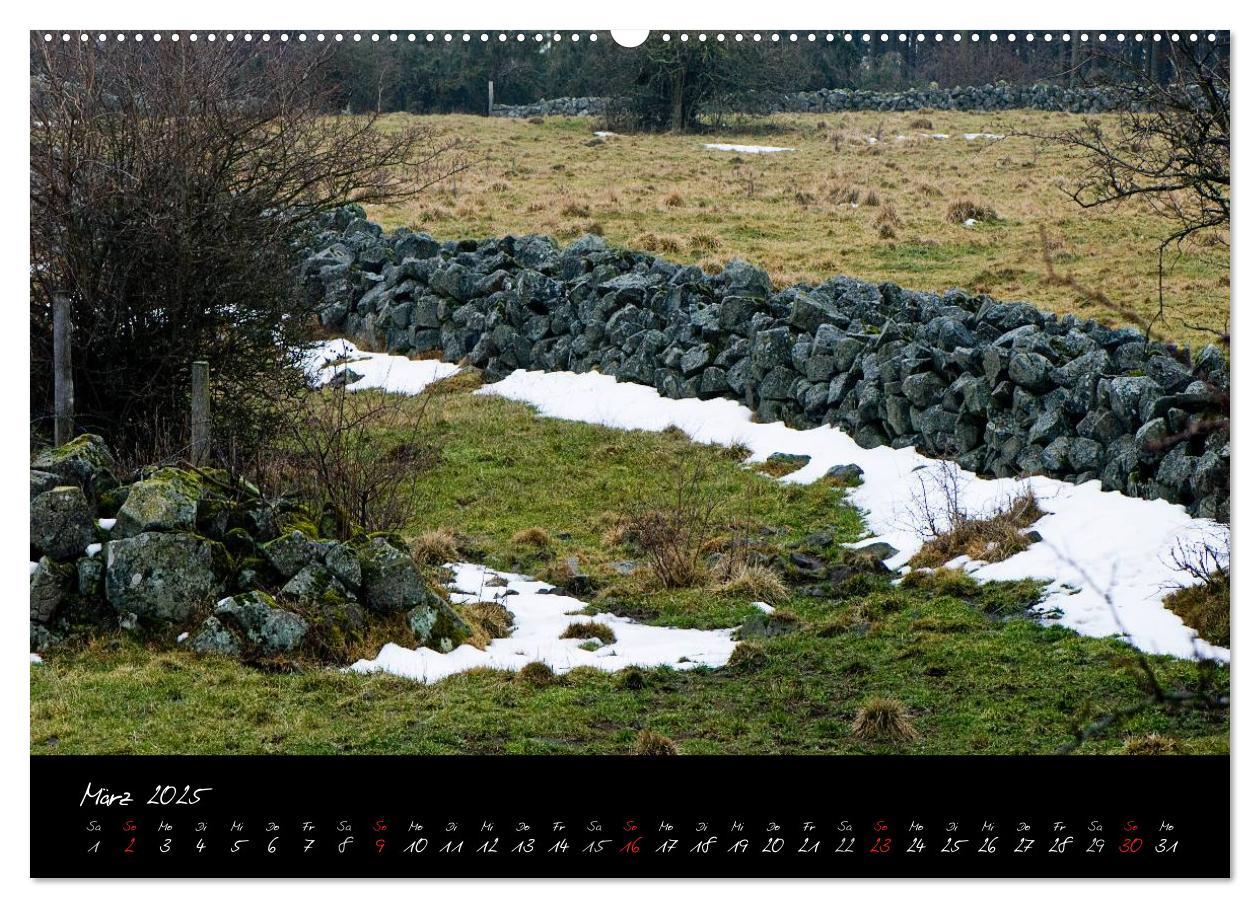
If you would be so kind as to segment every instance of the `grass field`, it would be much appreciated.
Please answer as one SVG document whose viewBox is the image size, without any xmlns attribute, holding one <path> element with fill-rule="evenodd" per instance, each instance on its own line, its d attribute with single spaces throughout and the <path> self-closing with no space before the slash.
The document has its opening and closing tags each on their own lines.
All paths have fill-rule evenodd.
<svg viewBox="0 0 1260 908">
<path fill-rule="evenodd" d="M 958 287 L 1120 324 L 1148 320 L 1157 312 L 1157 246 L 1170 227 L 1140 202 L 1084 211 L 1062 191 L 1081 167 L 1064 151 L 1015 134 L 1059 132 L 1083 121 L 1076 115 L 1031 111 L 989 113 L 927 112 L 788 115 L 760 118 L 708 135 L 640 135 L 593 139 L 591 119 L 549 118 L 542 122 L 458 116 L 428 118 L 440 127 L 475 143 L 479 160 L 473 169 L 406 204 L 368 209 L 386 227 L 405 225 L 451 239 L 538 231 L 566 241 L 586 232 L 599 232 L 613 242 L 715 269 L 734 256 L 760 264 L 782 286 L 841 274 L 935 291 Z M 1170 315 L 1154 332 L 1165 339 L 1198 345 L 1212 338 L 1188 325 L 1225 329 L 1229 310 L 1229 255 L 1225 243 L 1203 237 L 1169 258 L 1164 287 Z M 971 229 L 946 220 L 947 209 L 957 200 L 992 208 L 999 218 Z M 793 147 L 792 153 L 757 155 L 705 150 L 705 142 Z M 1047 278 L 1047 254 L 1057 272 L 1110 299 L 1111 308 Z M 387 129 L 418 119 L 396 114 L 385 119 Z M 1001 134 L 1003 140 L 964 139 L 966 133 Z"/>
<path fill-rule="evenodd" d="M 1080 752 L 1227 752 L 1228 716 L 1143 703 L 1146 689 L 1132 650 L 1117 641 L 1086 638 L 1023 618 L 1021 609 L 1039 596 L 1036 581 L 986 585 L 953 574 L 915 588 L 890 586 L 887 577 L 860 573 L 838 596 L 816 597 L 794 584 L 778 612 L 795 617 L 786 633 L 749 644 L 723 669 L 625 671 L 614 675 L 582 669 L 542 686 L 512 674 L 480 669 L 427 686 L 394 677 L 347 674 L 334 667 L 297 663 L 288 672 L 264 671 L 223 658 L 198 657 L 168 642 L 142 642 L 120 633 L 45 654 L 45 663 L 31 666 L 31 753 L 627 753 L 643 728 L 671 737 L 683 753 L 1047 753 L 1073 741 L 1074 731 L 1109 713 L 1125 713 L 1085 742 Z M 705 467 L 699 493 L 722 501 L 727 515 L 756 520 L 757 537 L 772 551 L 791 551 L 810 533 L 830 535 L 821 552 L 831 559 L 862 534 L 859 516 L 845 501 L 844 490 L 827 484 L 785 485 L 743 464 L 740 451 L 692 444 L 679 433 L 627 432 L 537 417 L 528 407 L 463 391 L 445 396 L 425 414 L 441 458 L 419 487 L 423 517 L 412 531 L 450 528 L 461 538 L 462 554 L 500 568 L 551 577 L 574 557 L 596 583 L 593 607 L 656 623 L 705 628 L 731 627 L 756 614 L 755 593 L 701 587 L 654 591 L 640 572 L 622 577 L 611 564 L 643 555 L 608 531 L 617 512 L 656 498 L 680 462 Z M 899 701 L 914 736 L 901 741 L 865 737 L 852 727 L 861 707 L 880 696 Z M 1162 683 L 1174 688 L 1202 681 L 1216 690 L 1229 684 L 1229 668 L 1154 657 L 1149 662 Z M 376 639 L 361 655 L 375 655 Z"/>
</svg>

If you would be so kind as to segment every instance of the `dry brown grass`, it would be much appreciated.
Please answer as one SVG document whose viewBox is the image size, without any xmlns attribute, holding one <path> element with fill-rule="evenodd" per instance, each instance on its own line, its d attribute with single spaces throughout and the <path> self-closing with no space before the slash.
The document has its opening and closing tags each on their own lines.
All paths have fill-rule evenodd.
<svg viewBox="0 0 1260 908">
<path fill-rule="evenodd" d="M 944 528 L 926 541 L 921 549 L 907 562 L 911 568 L 937 568 L 962 554 L 971 559 L 993 562 L 1004 560 L 1025 549 L 1032 543 L 1023 531 L 1045 515 L 1035 495 L 1027 488 L 991 513 L 981 516 L 956 514 L 948 518 Z"/>
<path fill-rule="evenodd" d="M 1228 572 L 1216 571 L 1206 582 L 1176 590 L 1164 598 L 1164 605 L 1178 615 L 1186 625 L 1194 629 L 1208 642 L 1220 646 L 1230 647 L 1230 589 Z"/>
<path fill-rule="evenodd" d="M 517 672 L 516 677 L 517 682 L 523 685 L 531 687 L 548 687 L 559 681 L 553 670 L 546 663 L 535 661 L 526 664 Z"/>
<path fill-rule="evenodd" d="M 545 528 L 534 526 L 517 531 L 511 538 L 511 542 L 515 545 L 529 547 L 541 550 L 551 550 L 554 546 L 554 540 Z"/>
<path fill-rule="evenodd" d="M 457 606 L 458 610 L 489 639 L 504 638 L 510 636 L 514 621 L 510 611 L 499 602 L 477 602 Z"/>
<path fill-rule="evenodd" d="M 559 639 L 598 639 L 605 645 L 610 645 L 616 641 L 615 633 L 607 624 L 600 622 L 585 621 L 570 623 L 561 634 Z"/>
<path fill-rule="evenodd" d="M 456 534 L 447 527 L 424 531 L 409 541 L 410 551 L 413 559 L 419 564 L 440 564 L 459 560 L 459 543 Z"/>
<path fill-rule="evenodd" d="M 908 125 L 910 129 L 917 129 L 930 130 L 934 129 L 932 121 L 925 117 L 917 117 L 910 120 Z"/>
<path fill-rule="evenodd" d="M 1131 755 L 1164 756 L 1180 753 L 1182 749 L 1180 743 L 1177 739 L 1153 732 L 1140 736 L 1131 736 L 1125 739 L 1121 750 L 1122 754 Z"/>
<path fill-rule="evenodd" d="M 898 700 L 882 697 L 874 697 L 867 700 L 859 709 L 852 723 L 852 732 L 858 738 L 870 741 L 886 741 L 907 742 L 917 739 L 919 735 L 913 724 L 906 706 Z"/>
<path fill-rule="evenodd" d="M 993 291 L 1008 299 L 1026 299 L 1051 310 L 1116 321 L 1098 304 L 1066 287 L 1045 283 L 1038 229 L 1044 227 L 1062 239 L 1064 263 L 1082 284 L 1148 318 L 1157 308 L 1156 246 L 1167 225 L 1138 203 L 1082 211 L 1060 188 L 1080 167 L 1065 150 L 1041 149 L 1019 133 L 1056 133 L 1084 123 L 1084 116 L 1022 110 L 993 113 L 949 111 L 786 115 L 750 120 L 747 133 L 737 126 L 713 138 L 671 134 L 627 136 L 599 149 L 585 146 L 595 125 L 588 119 L 550 118 L 538 125 L 501 117 L 390 115 L 382 128 L 402 128 L 422 121 L 478 143 L 479 163 L 459 178 L 458 202 L 481 197 L 488 203 L 459 213 L 452 199 L 437 192 L 391 206 L 368 206 L 368 213 L 389 230 L 403 224 L 444 239 L 558 231 L 588 219 L 557 217 L 560 200 L 573 199 L 587 206 L 611 243 L 630 246 L 643 232 L 684 238 L 683 249 L 669 257 L 716 272 L 733 256 L 765 266 L 779 287 L 794 279 L 820 280 L 842 273 L 874 282 L 891 281 L 919 290 L 971 289 L 971 278 L 985 270 L 1014 269 L 1016 276 Z M 1228 249 L 1188 244 L 1169 264 L 1164 290 L 1186 323 L 1224 328 L 1229 310 Z M 943 219 L 942 198 L 982 200 L 996 206 L 1004 219 L 985 232 L 960 231 Z M 904 225 L 896 244 L 881 240 L 868 222 L 849 207 L 873 187 L 882 203 L 894 204 Z M 793 146 L 796 152 L 756 157 L 704 150 L 703 140 Z M 1163 333 L 1170 339 L 1202 343 L 1205 337 L 1172 318 Z M 949 140 L 932 140 L 907 127 L 913 118 L 927 118 Z M 963 141 L 962 132 L 1006 133 L 1002 144 Z M 685 187 L 687 204 L 672 208 L 659 203 L 667 192 Z M 734 157 L 753 175 L 756 193 L 732 175 Z M 883 135 L 878 145 L 850 144 L 845 139 Z M 792 201 L 802 188 L 816 198 L 808 207 Z M 891 178 L 890 161 L 912 178 Z M 1101 115 L 1103 126 L 1119 121 L 1117 115 Z M 772 140 L 759 130 L 766 124 L 776 131 Z"/>
<path fill-rule="evenodd" d="M 969 199 L 961 199 L 951 202 L 946 211 L 946 220 L 953 224 L 962 224 L 969 220 L 983 222 L 997 220 L 997 214 L 993 207 L 975 202 Z"/>
<path fill-rule="evenodd" d="M 632 753 L 638 756 L 676 756 L 680 753 L 676 744 L 666 736 L 644 728 L 639 733 L 634 743 Z"/>
<path fill-rule="evenodd" d="M 715 586 L 716 591 L 723 593 L 744 596 L 771 604 L 788 599 L 789 591 L 779 574 L 768 566 L 741 563 L 726 572 L 726 578 Z M 721 565 L 714 572 L 723 577 Z"/>
<path fill-rule="evenodd" d="M 665 196 L 662 203 L 667 207 L 672 208 L 678 208 L 683 206 L 685 202 L 684 198 L 680 192 L 676 191 L 672 191 Z"/>
</svg>

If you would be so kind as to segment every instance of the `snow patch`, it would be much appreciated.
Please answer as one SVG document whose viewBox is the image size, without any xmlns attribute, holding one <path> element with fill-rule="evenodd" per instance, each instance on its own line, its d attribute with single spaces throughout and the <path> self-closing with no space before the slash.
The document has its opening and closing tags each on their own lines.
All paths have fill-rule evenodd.
<svg viewBox="0 0 1260 908">
<path fill-rule="evenodd" d="M 85 550 L 85 555 L 88 557 L 94 557 L 99 554 L 102 548 L 102 543 L 92 543 L 87 546 Z"/>
<path fill-rule="evenodd" d="M 362 351 L 349 341 L 336 340 L 317 344 L 308 352 L 305 364 L 307 374 L 320 383 L 328 383 L 344 370 L 348 369 L 362 377 L 347 383 L 350 390 L 378 389 L 393 393 L 418 394 L 430 385 L 459 372 L 459 366 L 437 360 L 411 360 L 407 356 Z"/>
<path fill-rule="evenodd" d="M 1159 500 L 1150 501 L 1103 491 L 1098 480 L 1075 485 L 1044 477 L 1026 479 L 983 479 L 959 468 L 961 505 L 971 512 L 982 512 L 1030 487 L 1048 514 L 1035 524 L 1043 540 L 1002 562 L 977 566 L 970 573 L 979 580 L 1038 578 L 1051 581 L 1042 609 L 1061 612 L 1058 622 L 1082 634 L 1099 637 L 1121 634 L 1142 651 L 1181 657 L 1229 660 L 1229 649 L 1208 644 L 1161 603 L 1170 588 L 1189 585 L 1194 579 L 1170 565 L 1169 553 L 1178 542 L 1193 547 L 1228 530 L 1213 521 L 1190 517 L 1182 506 Z M 933 499 L 944 495 L 928 479 L 940 463 L 909 448 L 863 448 L 837 427 L 794 430 L 781 423 L 755 424 L 750 410 L 731 400 L 667 399 L 654 389 L 601 375 L 519 370 L 478 392 L 532 404 L 542 415 L 618 428 L 657 431 L 676 426 L 697 442 L 748 446 L 751 462 L 763 461 L 776 452 L 810 456 L 809 463 L 784 481 L 806 483 L 819 479 L 832 465 L 854 463 L 864 470 L 864 483 L 847 494 L 861 510 L 873 537 L 862 542 L 885 541 L 900 552 L 887 563 L 894 568 L 903 566 L 922 545 L 911 510 L 924 487 Z"/>
<path fill-rule="evenodd" d="M 795 148 L 784 147 L 764 146 L 718 143 L 707 143 L 703 146 L 708 150 L 727 151 L 750 154 L 768 154 L 795 151 Z"/>
<path fill-rule="evenodd" d="M 116 518 L 100 518 L 97 522 L 99 527 L 104 530 L 109 531 L 113 529 L 116 523 Z"/>
<path fill-rule="evenodd" d="M 448 586 L 452 602 L 463 604 L 482 601 L 498 601 L 512 614 L 514 625 L 510 637 L 494 639 L 484 650 L 465 644 L 446 654 L 424 647 L 409 649 L 393 643 L 386 644 L 375 659 L 357 661 L 348 670 L 361 673 L 386 672 L 429 684 L 454 674 L 481 667 L 514 671 L 533 661 L 544 662 L 559 674 L 584 665 L 611 672 L 630 666 L 666 666 L 678 669 L 725 665 L 734 649 L 733 630 L 693 630 L 645 625 L 606 612 L 588 617 L 580 614 L 587 604 L 579 599 L 551 592 L 551 585 L 517 574 L 495 571 L 477 564 L 461 563 L 447 565 L 455 574 Z M 586 650 L 591 640 L 561 639 L 561 634 L 574 621 L 594 621 L 607 624 L 616 637 L 613 643 Z"/>
<path fill-rule="evenodd" d="M 30 664 L 43 664 L 43 659 L 39 654 L 35 653 L 30 653 Z"/>
<path fill-rule="evenodd" d="M 964 133 L 963 138 L 968 141 L 981 140 L 997 140 L 1004 139 L 1006 135 L 983 132 L 979 133 Z"/>
</svg>

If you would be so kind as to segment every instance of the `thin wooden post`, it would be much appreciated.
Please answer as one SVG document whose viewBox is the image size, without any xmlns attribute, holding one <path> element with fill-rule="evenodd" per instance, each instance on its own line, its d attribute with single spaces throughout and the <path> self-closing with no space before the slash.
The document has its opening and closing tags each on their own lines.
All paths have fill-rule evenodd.
<svg viewBox="0 0 1260 908">
<path fill-rule="evenodd" d="M 488 116 L 493 116 L 494 104 L 494 83 L 492 79 L 488 83 Z"/>
<path fill-rule="evenodd" d="M 72 332 L 71 303 L 67 294 L 54 294 L 53 305 L 53 357 L 54 379 L 54 444 L 59 446 L 74 438 L 74 394 L 72 364 Z"/>
<path fill-rule="evenodd" d="M 191 368 L 191 460 L 194 465 L 204 465 L 208 459 L 210 443 L 210 411 L 209 364 L 205 361 L 193 361 Z"/>
</svg>

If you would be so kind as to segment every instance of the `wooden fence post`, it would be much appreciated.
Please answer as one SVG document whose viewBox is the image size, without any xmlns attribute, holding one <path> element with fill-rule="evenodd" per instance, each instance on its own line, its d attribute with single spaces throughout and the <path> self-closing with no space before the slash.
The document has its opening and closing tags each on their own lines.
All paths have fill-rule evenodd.
<svg viewBox="0 0 1260 908">
<path fill-rule="evenodd" d="M 54 380 L 54 444 L 59 446 L 74 438 L 74 394 L 72 364 L 72 326 L 70 298 L 65 294 L 57 293 L 53 299 L 53 358 Z"/>
<path fill-rule="evenodd" d="M 204 465 L 208 459 L 210 443 L 210 410 L 209 365 L 207 361 L 193 361 L 191 368 L 191 462 L 197 466 Z"/>
<path fill-rule="evenodd" d="M 492 79 L 488 83 L 488 116 L 493 116 L 494 102 L 494 83 Z"/>
</svg>

